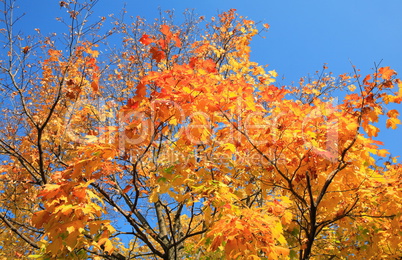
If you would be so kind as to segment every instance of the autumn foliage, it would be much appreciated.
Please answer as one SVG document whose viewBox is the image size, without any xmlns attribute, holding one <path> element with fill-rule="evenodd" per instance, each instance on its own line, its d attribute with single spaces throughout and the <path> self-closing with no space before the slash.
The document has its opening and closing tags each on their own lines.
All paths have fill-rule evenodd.
<svg viewBox="0 0 402 260">
<path fill-rule="evenodd" d="M 14 35 L 12 30 L 14 1 L 3 0 L 6 12 L 1 31 L 5 45 L 1 53 L 1 86 L 2 104 L 0 143 L 1 162 L 0 169 L 0 256 L 6 259 L 30 258 L 43 259 L 358 259 L 400 259 L 402 255 L 401 167 L 376 138 L 381 127 L 396 129 L 400 122 L 398 109 L 386 109 L 390 104 L 402 102 L 402 83 L 390 67 L 376 67 L 370 75 L 362 76 L 355 67 L 351 74 L 334 76 L 325 68 L 313 79 L 301 78 L 297 86 L 281 86 L 275 83 L 277 73 L 250 60 L 250 40 L 268 28 L 238 15 L 233 9 L 223 13 L 209 21 L 187 13 L 187 20 L 178 26 L 170 14 L 151 25 L 140 17 L 126 22 L 114 17 L 112 30 L 103 32 L 105 17 L 90 25 L 87 18 L 95 2 L 60 1 L 61 9 L 67 10 L 68 32 L 66 40 L 60 42 L 56 36 L 32 36 Z M 110 42 L 117 42 L 117 47 L 101 53 Z M 380 118 L 386 118 L 385 126 L 378 124 Z"/>
</svg>

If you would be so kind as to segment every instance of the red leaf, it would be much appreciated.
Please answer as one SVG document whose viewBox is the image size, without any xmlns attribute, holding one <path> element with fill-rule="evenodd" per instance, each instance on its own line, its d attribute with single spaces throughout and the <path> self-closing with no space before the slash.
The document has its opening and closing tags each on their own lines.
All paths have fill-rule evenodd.
<svg viewBox="0 0 402 260">
<path fill-rule="evenodd" d="M 98 82 L 92 81 L 91 85 L 91 89 L 92 88 L 94 92 L 98 92 L 99 88 L 98 84 L 96 83 Z"/>
<path fill-rule="evenodd" d="M 153 47 L 150 50 L 151 55 L 152 53 L 152 59 L 157 60 L 155 61 L 159 62 L 163 59 L 165 58 L 165 54 L 162 50 L 161 52 L 157 47 Z"/>
<path fill-rule="evenodd" d="M 146 94 L 146 85 L 141 82 L 137 85 L 136 89 L 136 93 L 135 91 L 137 97 L 144 97 Z"/>
<path fill-rule="evenodd" d="M 123 190 L 123 193 L 127 193 L 132 187 L 131 185 L 127 185 Z"/>
<path fill-rule="evenodd" d="M 146 34 L 145 34 L 139 39 L 141 40 L 139 40 L 142 44 L 147 45 L 151 44 L 153 41 L 153 39 L 149 38 L 150 37 Z"/>
</svg>

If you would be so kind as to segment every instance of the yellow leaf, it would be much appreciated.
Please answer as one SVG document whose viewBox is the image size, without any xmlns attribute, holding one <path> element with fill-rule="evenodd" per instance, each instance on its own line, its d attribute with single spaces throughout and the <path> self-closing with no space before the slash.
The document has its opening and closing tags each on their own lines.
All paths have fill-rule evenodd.
<svg viewBox="0 0 402 260">
<path fill-rule="evenodd" d="M 173 125 L 177 125 L 178 123 L 178 122 L 177 118 L 173 117 L 169 120 L 169 124 Z"/>
<path fill-rule="evenodd" d="M 269 70 L 269 74 L 273 77 L 277 77 L 278 74 L 277 73 L 275 70 L 271 70 L 270 72 Z"/>
<path fill-rule="evenodd" d="M 105 251 L 110 253 L 113 252 L 114 248 L 110 240 L 108 240 L 110 239 L 106 240 L 105 245 Z"/>
<path fill-rule="evenodd" d="M 389 118 L 388 120 L 387 118 L 386 127 L 389 128 L 395 129 L 397 128 L 397 124 L 400 124 L 400 120 L 396 118 Z"/>
<path fill-rule="evenodd" d="M 386 149 L 382 149 L 377 151 L 377 155 L 381 157 L 386 157 L 389 153 Z"/>
<path fill-rule="evenodd" d="M 114 248 L 111 242 L 108 238 L 101 238 L 98 243 L 99 246 L 102 246 L 103 244 L 103 249 L 105 252 L 112 253 L 114 249 Z"/>
<path fill-rule="evenodd" d="M 108 223 L 106 226 L 107 230 L 111 233 L 114 233 L 116 231 L 114 227 Z"/>
<path fill-rule="evenodd" d="M 369 137 L 376 137 L 378 134 L 379 130 L 380 129 L 372 125 L 368 124 L 365 128 L 365 130 L 367 133 Z M 388 126 L 388 121 L 387 123 L 387 128 Z M 390 120 L 389 118 L 388 120 Z"/>
<path fill-rule="evenodd" d="M 159 198 L 158 193 L 156 190 L 153 190 L 153 191 L 149 198 L 149 202 L 153 203 L 157 202 Z"/>
<path fill-rule="evenodd" d="M 68 226 L 66 229 L 69 234 L 73 233 L 75 229 L 75 227 L 73 226 Z"/>
<path fill-rule="evenodd" d="M 356 88 L 356 86 L 352 84 L 348 86 L 348 88 L 352 93 Z"/>
<path fill-rule="evenodd" d="M 72 212 L 73 206 L 71 205 L 64 205 L 66 206 L 61 206 L 61 210 L 60 211 L 62 214 L 67 216 L 68 215 Z"/>
<path fill-rule="evenodd" d="M 227 143 L 223 146 L 225 146 L 224 150 L 229 150 L 233 153 L 237 152 L 236 151 L 236 148 L 234 144 L 228 143 Z"/>
</svg>

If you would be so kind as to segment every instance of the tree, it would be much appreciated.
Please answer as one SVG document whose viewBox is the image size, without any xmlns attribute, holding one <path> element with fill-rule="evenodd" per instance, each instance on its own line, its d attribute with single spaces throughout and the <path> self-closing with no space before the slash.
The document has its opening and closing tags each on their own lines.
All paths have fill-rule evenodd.
<svg viewBox="0 0 402 260">
<path fill-rule="evenodd" d="M 397 109 L 386 111 L 384 104 L 401 102 L 400 81 L 389 67 L 376 67 L 371 75 L 362 78 L 358 70 L 335 77 L 324 69 L 315 79 L 301 79 L 299 86 L 275 86 L 276 72 L 250 61 L 250 40 L 259 33 L 258 24 L 236 14 L 235 9 L 224 12 L 208 23 L 188 12 L 183 24 L 177 26 L 171 13 L 151 25 L 140 17 L 127 23 L 117 18 L 111 31 L 102 32 L 104 19 L 89 25 L 91 11 L 96 2 L 60 1 L 60 6 L 67 11 L 68 32 L 64 40 L 53 36 L 24 36 L 13 32 L 17 18 L 12 17 L 16 1 L 3 0 L 3 39 L 5 43 L 1 65 L 2 123 L 0 138 L 1 165 L 0 222 L 2 256 L 7 258 L 30 257 L 44 259 L 332 259 L 352 258 L 359 254 L 359 259 L 401 258 L 401 167 L 375 139 L 379 130 L 377 123 L 380 116 L 388 116 L 386 126 L 395 129 L 399 122 Z M 119 40 L 122 47 L 103 54 L 99 49 Z M 334 91 L 344 93 L 341 101 L 334 98 Z M 379 157 L 386 157 L 385 163 L 380 163 Z"/>
</svg>

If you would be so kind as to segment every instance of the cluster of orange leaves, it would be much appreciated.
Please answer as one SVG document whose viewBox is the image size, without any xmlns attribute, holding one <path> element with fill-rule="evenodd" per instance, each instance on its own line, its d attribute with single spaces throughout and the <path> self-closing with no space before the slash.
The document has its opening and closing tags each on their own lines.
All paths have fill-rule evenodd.
<svg viewBox="0 0 402 260">
<path fill-rule="evenodd" d="M 193 43 L 188 61 L 176 63 L 180 55 L 169 57 L 172 48 L 182 49 L 181 33 L 164 24 L 160 26 L 158 35 L 143 34 L 139 41 L 143 46 L 151 68 L 134 82 L 124 82 L 133 94 L 119 110 L 119 115 L 126 125 L 124 135 L 130 139 L 141 139 L 141 143 L 123 142 L 117 138 L 107 143 L 96 144 L 82 143 L 71 149 L 72 140 L 65 146 L 73 151 L 67 168 L 60 171 L 54 171 L 50 180 L 39 194 L 44 208 L 33 215 L 32 222 L 35 227 L 44 230 L 43 247 L 47 255 L 55 258 L 70 256 L 78 249 L 93 247 L 110 255 L 117 249 L 110 239 L 115 230 L 110 221 L 102 219 L 109 215 L 104 204 L 105 196 L 92 188 L 102 184 L 113 184 L 106 177 L 123 171 L 118 161 L 140 155 L 138 161 L 146 165 L 139 172 L 137 178 L 144 178 L 140 186 L 135 179 L 123 186 L 122 193 L 130 192 L 135 184 L 151 205 L 161 200 L 163 194 L 176 203 L 189 207 L 202 203 L 201 212 L 195 219 L 208 228 L 196 245 L 205 248 L 207 252 L 222 251 L 227 259 L 279 259 L 288 257 L 291 238 L 285 236 L 285 231 L 297 230 L 296 219 L 299 204 L 292 202 L 306 195 L 307 183 L 311 193 L 309 203 L 317 198 L 328 180 L 341 166 L 346 169 L 336 176 L 329 191 L 334 192 L 318 201 L 322 207 L 318 221 L 324 223 L 344 214 L 352 202 L 354 191 L 344 191 L 347 187 L 368 189 L 370 185 L 361 183 L 361 178 L 386 178 L 366 167 L 375 165 L 372 155 L 386 157 L 387 151 L 379 148 L 380 143 L 373 140 L 379 130 L 375 125 L 383 113 L 383 104 L 402 102 L 402 92 L 389 93 L 393 86 L 402 84 L 399 80 L 393 79 L 396 73 L 388 67 L 381 68 L 371 76 L 365 77 L 358 89 L 350 88 L 352 92 L 346 96 L 343 103 L 333 105 L 320 96 L 331 81 L 330 77 L 315 83 L 302 85 L 301 90 L 304 94 L 300 100 L 290 99 L 291 90 L 273 85 L 276 74 L 249 60 L 250 52 L 249 41 L 258 32 L 252 20 L 235 21 L 236 13 L 232 10 L 219 16 L 222 26 L 216 29 L 211 39 L 205 38 Z M 97 57 L 99 53 L 86 43 L 75 50 L 74 62 L 61 60 L 62 51 L 50 49 L 43 66 L 43 84 L 50 87 L 55 69 L 68 67 L 69 71 L 65 76 L 65 95 L 71 104 L 81 95 L 96 96 L 102 93 Z M 155 141 L 161 136 L 167 136 L 171 145 L 185 155 L 195 155 L 194 147 L 206 147 L 201 153 L 202 159 L 185 161 L 181 158 L 163 168 L 163 162 L 155 163 L 149 150 L 160 145 Z M 360 202 L 355 204 L 357 210 L 365 213 L 374 201 L 359 190 Z M 400 122 L 398 110 L 389 110 L 386 126 L 395 129 Z M 396 181 L 396 177 L 391 181 L 378 184 L 384 193 L 384 202 L 399 191 L 386 191 L 384 187 Z M 97 142 L 103 137 L 94 130 L 84 129 L 88 139 Z M 90 109 L 77 111 L 73 122 L 80 125 Z M 121 134 L 116 127 L 109 127 L 102 133 L 109 136 Z M 307 247 L 304 241 L 296 241 L 294 247 L 302 251 Z M 263 201 L 257 206 L 244 203 L 250 198 Z M 142 118 L 122 118 L 133 112 L 142 113 Z M 338 138 L 338 143 L 332 145 L 327 141 L 332 138 Z M 158 160 L 168 160 L 163 150 Z M 230 48 L 221 42 L 230 39 Z M 361 126 L 369 137 L 358 132 Z M 61 126 L 55 126 L 54 132 L 61 132 Z M 285 187 L 280 193 L 272 188 Z M 372 215 L 384 209 L 379 206 Z M 303 102 L 303 98 L 311 98 L 311 102 Z M 118 79 L 124 75 L 117 70 Z M 332 246 L 324 245 L 323 252 Z M 121 156 L 122 150 L 131 152 Z M 384 227 L 391 229 L 396 223 Z M 344 76 L 345 82 L 352 78 Z M 58 116 L 62 118 L 65 108 Z M 252 160 L 257 155 L 259 162 Z M 121 65 L 120 70 L 128 69 Z M 399 239 L 394 246 L 400 245 Z"/>
</svg>

